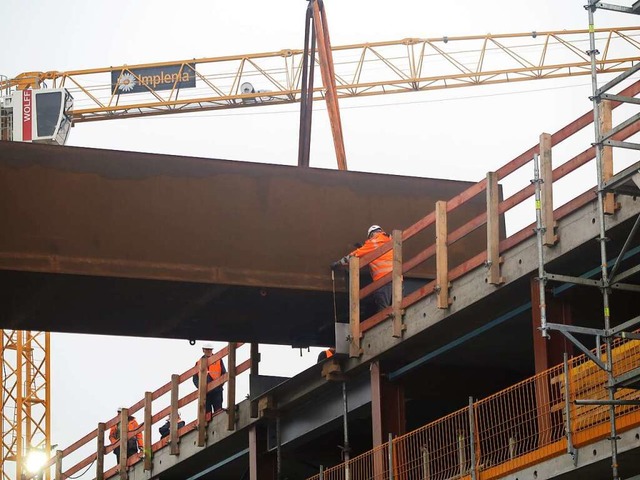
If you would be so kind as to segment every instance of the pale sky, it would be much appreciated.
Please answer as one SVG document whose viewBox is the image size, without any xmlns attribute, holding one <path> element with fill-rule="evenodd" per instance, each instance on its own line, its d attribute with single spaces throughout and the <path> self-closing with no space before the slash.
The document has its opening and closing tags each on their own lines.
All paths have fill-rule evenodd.
<svg viewBox="0 0 640 480">
<path fill-rule="evenodd" d="M 0 30 L 0 75 L 11 77 L 26 71 L 66 70 L 302 48 L 306 0 L 244 1 L 146 1 L 113 3 L 103 0 L 2 0 L 3 26 Z M 351 170 L 476 181 L 536 143 L 541 132 L 552 133 L 591 108 L 589 77 L 566 79 L 347 100 L 341 103 L 347 157 Z M 169 380 L 171 374 L 190 369 L 202 351 L 181 341 L 53 334 L 52 339 L 52 442 L 65 447 L 114 415 L 117 406 L 128 406 Z M 444 2 L 417 0 L 325 0 L 332 42 L 336 45 L 406 38 L 508 33 L 587 28 L 586 0 L 452 0 Z M 295 165 L 298 145 L 298 104 L 177 116 L 89 123 L 72 128 L 69 145 Z M 319 348 L 301 352 L 286 347 L 262 348 L 261 374 L 291 375 L 315 362 Z M 315 103 L 311 165 L 335 169 L 335 157 L 324 104 Z M 596 13 L 596 27 L 635 25 L 636 17 L 600 11 Z M 125 368 L 129 373 L 129 390 L 116 386 L 117 373 Z M 585 172 L 585 184 L 575 187 L 581 192 L 595 182 L 595 170 Z M 238 401 L 248 393 L 247 375 L 239 379 Z M 590 130 L 583 140 L 585 150 L 592 139 Z M 528 182 L 533 172 L 524 172 L 522 182 Z M 183 415 L 188 422 L 194 415 L 187 410 Z M 558 190 L 557 199 L 571 194 Z M 242 349 L 238 360 L 246 358 L 247 352 Z M 614 2 L 630 6 L 631 0 Z"/>
</svg>

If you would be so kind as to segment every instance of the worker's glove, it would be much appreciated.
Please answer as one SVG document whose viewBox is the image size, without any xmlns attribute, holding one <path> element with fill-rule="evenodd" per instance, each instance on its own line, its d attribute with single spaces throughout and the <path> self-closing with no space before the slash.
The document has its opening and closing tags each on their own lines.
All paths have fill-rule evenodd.
<svg viewBox="0 0 640 480">
<path fill-rule="evenodd" d="M 349 265 L 349 256 L 344 256 L 339 260 L 331 264 L 331 270 L 335 270 L 341 267 L 345 267 Z"/>
</svg>

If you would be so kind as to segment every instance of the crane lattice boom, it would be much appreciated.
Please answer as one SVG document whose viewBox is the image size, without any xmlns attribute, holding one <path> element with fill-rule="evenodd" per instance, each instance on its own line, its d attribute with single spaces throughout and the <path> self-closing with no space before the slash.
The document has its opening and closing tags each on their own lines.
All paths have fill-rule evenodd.
<svg viewBox="0 0 640 480">
<path fill-rule="evenodd" d="M 22 74 L 9 81 L 12 86 L 37 88 L 48 79 L 54 88 L 65 88 L 71 92 L 75 101 L 72 119 L 75 123 L 102 120 L 244 107 L 294 103 L 300 101 L 303 50 L 282 50 L 282 51 L 59 72 L 33 72 Z M 344 98 L 461 87 L 585 75 L 590 75 L 590 59 L 588 55 L 588 30 L 572 30 L 435 38 L 408 38 L 400 40 L 339 46 L 332 48 L 338 97 Z M 598 73 L 625 71 L 640 59 L 640 26 L 596 29 L 600 57 L 598 61 Z M 314 88 L 314 100 L 324 98 L 324 87 Z M 189 79 L 191 87 L 185 88 L 184 79 Z"/>
</svg>

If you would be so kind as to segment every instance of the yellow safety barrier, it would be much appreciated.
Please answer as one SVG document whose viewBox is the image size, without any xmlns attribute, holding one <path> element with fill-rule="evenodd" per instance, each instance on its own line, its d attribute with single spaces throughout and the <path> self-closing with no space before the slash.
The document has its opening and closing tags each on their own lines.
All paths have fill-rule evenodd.
<svg viewBox="0 0 640 480">
<path fill-rule="evenodd" d="M 582 355 L 569 360 L 567 370 L 560 365 L 534 376 L 456 412 L 392 440 L 347 462 L 332 467 L 307 480 L 401 480 L 410 479 L 441 480 L 471 478 L 472 468 L 478 480 L 495 479 L 567 452 L 569 425 L 574 446 L 580 447 L 606 437 L 610 433 L 609 407 L 604 405 L 575 405 L 575 399 L 607 400 L 607 374 L 586 356 Z M 640 341 L 617 339 L 613 347 L 614 373 L 617 377 L 640 366 Z M 616 424 L 619 432 L 640 424 L 640 406 L 633 405 L 616 406 Z M 620 388 L 614 398 L 621 400 L 640 400 L 640 391 Z M 607 359 L 602 350 L 600 358 Z"/>
</svg>

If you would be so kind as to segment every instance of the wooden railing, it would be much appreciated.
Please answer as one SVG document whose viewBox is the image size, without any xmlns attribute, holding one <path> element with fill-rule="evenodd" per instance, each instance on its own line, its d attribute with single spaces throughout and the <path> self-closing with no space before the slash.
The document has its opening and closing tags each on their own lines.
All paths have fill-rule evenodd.
<svg viewBox="0 0 640 480">
<path fill-rule="evenodd" d="M 144 462 L 144 470 L 149 471 L 153 469 L 153 453 L 169 444 L 171 455 L 179 455 L 179 438 L 196 429 L 198 433 L 197 446 L 205 447 L 206 440 L 206 427 L 212 416 L 205 411 L 206 393 L 226 383 L 227 391 L 227 405 L 226 414 L 228 418 L 227 429 L 234 430 L 236 422 L 235 386 L 236 376 L 250 369 L 253 361 L 258 360 L 250 358 L 236 365 L 236 351 L 243 343 L 228 343 L 230 344 L 208 358 L 203 358 L 193 367 L 179 375 L 172 375 L 171 381 L 152 392 L 146 392 L 144 398 L 127 408 L 123 408 L 120 415 L 98 424 L 97 428 L 63 450 L 57 451 L 55 457 L 51 458 L 45 469 L 55 467 L 55 480 L 67 479 L 90 467 L 95 462 L 95 480 L 103 480 L 115 477 L 126 480 L 128 468 L 140 462 Z M 127 425 L 127 417 L 139 411 L 143 411 L 144 419 L 138 429 L 121 436 L 118 443 L 105 445 L 105 436 L 111 427 L 118 424 Z M 197 418 L 178 429 L 178 409 L 197 401 Z M 227 372 L 218 379 L 210 383 L 206 382 L 208 365 L 226 357 Z M 152 442 L 152 426 L 170 415 L 170 435 L 156 442 Z M 74 464 L 65 468 L 63 465 L 65 460 L 93 441 L 95 444 L 95 451 Z M 127 457 L 127 440 L 139 434 L 143 433 L 144 447 L 142 452 Z M 179 388 L 182 383 L 192 381 L 192 376 L 199 374 L 199 385 L 196 390 L 179 398 Z M 120 447 L 120 463 L 105 471 L 104 466 L 104 456 L 113 451 L 116 447 Z M 153 402 L 170 393 L 170 406 L 156 407 Z"/>
<path fill-rule="evenodd" d="M 420 220 L 403 231 L 392 232 L 392 240 L 374 251 L 360 258 L 352 257 L 349 265 L 350 281 L 349 292 L 350 314 L 350 357 L 359 357 L 362 352 L 360 345 L 365 332 L 390 318 L 393 322 L 392 336 L 400 337 L 405 328 L 402 317 L 404 310 L 427 296 L 435 294 L 438 308 L 446 309 L 450 306 L 449 289 L 450 282 L 479 267 L 486 266 L 487 272 L 486 281 L 491 284 L 501 284 L 504 280 L 501 275 L 501 254 L 535 234 L 533 223 L 505 238 L 500 238 L 500 216 L 532 197 L 536 191 L 534 185 L 530 184 L 500 202 L 498 182 L 503 181 L 519 169 L 530 164 L 536 154 L 540 155 L 542 184 L 542 203 L 543 225 L 550 226 L 545 231 L 544 245 L 552 245 L 556 240 L 554 228 L 556 222 L 596 198 L 595 186 L 554 210 L 552 188 L 554 183 L 595 158 L 595 147 L 589 147 L 553 170 L 551 162 L 551 149 L 572 136 L 593 122 L 593 111 L 586 113 L 568 125 L 553 134 L 541 134 L 539 144 L 533 146 L 494 172 L 489 172 L 485 178 L 449 200 L 436 202 L 435 209 Z M 487 228 L 486 250 L 451 268 L 448 263 L 448 247 L 486 224 Z M 487 210 L 453 231 L 447 231 L 447 216 L 485 191 Z M 434 257 L 436 266 L 435 279 L 410 294 L 403 296 L 403 275 Z M 392 287 L 392 305 L 364 320 L 360 319 L 360 301 L 391 281 Z M 361 288 L 359 270 L 393 249 L 393 272 Z M 435 240 L 410 259 L 402 259 L 403 244 L 419 233 L 431 226 L 435 226 Z M 616 134 L 614 139 L 623 140 L 640 131 L 640 122 L 635 122 Z M 634 97 L 640 93 L 640 80 L 621 91 L 618 95 Z M 619 106 L 620 102 L 604 101 L 602 105 L 603 117 Z M 605 155 L 605 172 L 613 172 L 611 155 Z"/>
</svg>

